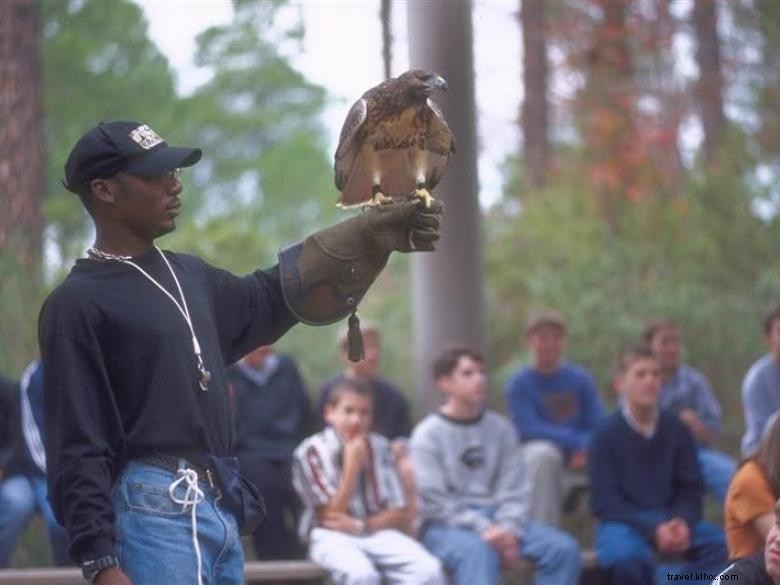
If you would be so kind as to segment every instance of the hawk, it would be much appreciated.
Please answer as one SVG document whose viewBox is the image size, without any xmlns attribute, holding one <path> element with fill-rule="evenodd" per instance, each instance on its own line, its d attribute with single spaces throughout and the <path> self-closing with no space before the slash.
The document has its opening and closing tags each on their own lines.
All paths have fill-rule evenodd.
<svg viewBox="0 0 780 585">
<path fill-rule="evenodd" d="M 429 208 L 433 199 L 430 193 L 440 181 L 450 155 L 455 151 L 454 137 L 439 108 L 430 97 L 435 90 L 447 91 L 447 84 L 443 78 L 429 71 L 414 69 L 388 80 L 369 90 L 352 106 L 343 125 L 334 163 L 335 183 L 341 194 L 337 204 L 341 207 L 375 205 L 416 196 L 424 200 Z"/>
</svg>

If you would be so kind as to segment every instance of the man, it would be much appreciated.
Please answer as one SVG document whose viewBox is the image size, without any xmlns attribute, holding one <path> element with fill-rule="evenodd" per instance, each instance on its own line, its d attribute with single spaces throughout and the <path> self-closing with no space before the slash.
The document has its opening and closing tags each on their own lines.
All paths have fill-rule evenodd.
<svg viewBox="0 0 780 585">
<path fill-rule="evenodd" d="M 764 319 L 764 333 L 765 341 L 770 351 L 751 366 L 744 378 L 742 386 L 742 399 L 746 430 L 742 440 L 741 448 L 743 457 L 749 457 L 754 453 L 758 446 L 760 438 L 766 423 L 773 413 L 780 410 L 780 308 L 776 308 Z"/>
<path fill-rule="evenodd" d="M 701 575 L 715 575 L 727 560 L 723 530 L 700 520 L 703 490 L 694 441 L 686 426 L 676 417 L 659 409 L 660 367 L 650 348 L 641 346 L 626 351 L 620 356 L 616 381 L 621 397 L 620 407 L 600 423 L 591 441 L 589 460 L 592 511 L 600 522 L 597 530 L 596 549 L 600 565 L 611 570 L 614 585 L 642 585 L 653 582 L 658 562 L 675 564 L 658 570 L 661 575 L 667 573 L 699 582 L 710 582 Z"/>
<path fill-rule="evenodd" d="M 7 467 L 5 477 L 0 478 L 0 567 L 7 566 L 19 538 L 36 513 L 40 513 L 46 524 L 54 564 L 62 566 L 69 565 L 67 535 L 55 518 L 47 497 L 46 461 L 41 434 L 43 423 L 43 367 L 37 358 L 27 366 L 19 385 L 18 391 L 14 392 L 13 399 L 16 404 L 12 411 L 17 419 L 12 426 L 16 430 L 14 444 L 18 452 L 13 458 L 15 463 Z"/>
<path fill-rule="evenodd" d="M 669 319 L 659 319 L 648 324 L 643 333 L 643 340 L 649 345 L 660 365 L 662 385 L 660 400 L 661 408 L 676 416 L 687 426 L 697 443 L 697 455 L 706 489 L 723 505 L 731 478 L 736 470 L 736 462 L 729 456 L 712 448 L 720 430 L 721 408 L 706 377 L 702 373 L 690 366 L 681 362 L 682 337 L 679 327 Z"/>
<path fill-rule="evenodd" d="M 506 387 L 506 399 L 508 409 L 522 443 L 532 483 L 531 518 L 540 523 L 559 526 L 563 501 L 574 487 L 586 485 L 587 481 L 584 471 L 587 465 L 589 441 L 592 433 L 602 416 L 602 408 L 598 390 L 591 374 L 581 367 L 563 359 L 566 339 L 566 324 L 562 316 L 554 311 L 542 311 L 530 315 L 524 331 L 531 356 L 531 364 L 523 368 L 508 380 Z"/>
<path fill-rule="evenodd" d="M 198 148 L 171 147 L 145 123 L 119 121 L 97 124 L 76 143 L 65 165 L 65 186 L 80 197 L 96 226 L 95 244 L 42 306 L 39 329 L 42 360 L 49 374 L 45 378 L 45 435 L 51 505 L 70 535 L 70 555 L 81 564 L 86 578 L 101 585 L 202 583 L 204 575 L 224 583 L 243 583 L 243 557 L 238 532 L 253 530 L 263 513 L 255 491 L 237 472 L 225 367 L 258 346 L 273 343 L 299 320 L 316 324 L 332 322 L 353 312 L 367 289 L 384 266 L 391 251 L 431 250 L 438 235 L 440 206 L 429 211 L 407 202 L 374 208 L 305 239 L 303 243 L 281 251 L 279 265 L 241 277 L 213 268 L 197 257 L 159 250 L 153 241 L 174 230 L 181 205 L 178 169 L 195 164 L 202 156 Z"/>
<path fill-rule="evenodd" d="M 712 581 L 712 585 L 719 585 L 726 581 L 738 582 L 742 585 L 780 585 L 780 499 L 774 506 L 774 521 L 767 535 L 764 547 L 762 551 L 753 555 L 738 559 L 732 563 Z"/>
<path fill-rule="evenodd" d="M 240 361 L 228 369 L 228 377 L 233 394 L 236 428 L 236 453 L 241 471 L 255 484 L 265 501 L 266 519 L 252 535 L 256 557 L 261 560 L 276 560 L 302 558 L 305 551 L 298 540 L 296 527 L 301 506 L 292 484 L 291 468 L 292 456 L 296 446 L 307 434 L 310 424 L 311 410 L 305 386 L 293 358 L 275 352 L 272 346 L 261 346 L 249 353 Z"/>
<path fill-rule="evenodd" d="M 421 538 L 426 547 L 441 560 L 452 576 L 454 585 L 498 585 L 501 567 L 512 567 L 521 556 L 535 562 L 535 585 L 573 584 L 578 582 L 581 561 L 577 543 L 568 535 L 555 528 L 529 520 L 529 480 L 511 423 L 504 417 L 486 408 L 487 384 L 481 354 L 466 347 L 447 350 L 438 357 L 433 366 L 436 386 L 444 395 L 445 401 L 440 410 L 427 416 L 414 430 L 411 443 L 413 463 L 421 500 Z"/>
<path fill-rule="evenodd" d="M 348 339 L 347 330 L 342 331 L 339 338 L 340 357 L 344 365 L 343 371 L 325 382 L 319 390 L 318 410 L 322 418 L 332 388 L 345 378 L 358 379 L 371 386 L 377 408 L 374 417 L 372 431 L 380 434 L 392 441 L 399 438 L 408 438 L 411 431 L 409 404 L 402 392 L 391 382 L 378 375 L 381 359 L 381 347 L 380 330 L 375 324 L 365 322 L 363 327 L 364 358 L 354 363 L 348 359 Z"/>
</svg>

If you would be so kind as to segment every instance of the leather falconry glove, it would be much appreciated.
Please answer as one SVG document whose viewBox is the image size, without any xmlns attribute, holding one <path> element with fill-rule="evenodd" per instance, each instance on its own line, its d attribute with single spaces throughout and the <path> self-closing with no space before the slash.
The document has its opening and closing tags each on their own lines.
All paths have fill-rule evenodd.
<svg viewBox="0 0 780 585">
<path fill-rule="evenodd" d="M 429 209 L 418 199 L 365 208 L 361 214 L 311 235 L 301 243 L 281 251 L 279 257 L 284 298 L 292 313 L 302 322 L 313 325 L 326 325 L 337 321 L 349 314 L 349 357 L 353 362 L 363 358 L 362 343 L 356 311 L 358 304 L 386 264 L 391 252 L 433 251 L 439 236 L 440 217 L 444 207 L 437 199 Z"/>
</svg>

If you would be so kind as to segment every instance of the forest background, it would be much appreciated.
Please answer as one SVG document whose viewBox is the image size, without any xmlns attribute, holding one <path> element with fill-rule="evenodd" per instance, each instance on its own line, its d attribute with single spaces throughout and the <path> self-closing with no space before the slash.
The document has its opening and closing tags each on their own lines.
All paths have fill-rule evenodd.
<svg viewBox="0 0 780 585">
<path fill-rule="evenodd" d="M 522 139 L 515 154 L 503 162 L 504 189 L 498 200 L 482 210 L 492 405 L 503 411 L 503 382 L 527 358 L 521 335 L 529 311 L 553 306 L 569 318 L 569 357 L 587 366 L 600 382 L 605 403 L 615 403 L 608 383 L 617 349 L 636 338 L 648 319 L 664 314 L 682 325 L 687 360 L 710 378 L 725 412 L 721 448 L 736 454 L 743 424 L 739 385 L 748 366 L 764 352 L 761 320 L 780 300 L 780 274 L 776 260 L 780 231 L 780 3 L 773 0 L 517 0 L 517 25 L 522 31 L 523 47 L 507 47 L 507 57 L 522 61 L 524 100 L 516 106 Z M 97 120 L 139 119 L 176 143 L 202 146 L 205 160 L 184 174 L 185 202 L 177 231 L 160 241 L 163 247 L 195 253 L 238 273 L 273 264 L 277 250 L 344 216 L 332 206 L 336 196 L 322 114 L 330 96 L 295 69 L 288 56 L 300 46 L 306 28 L 284 0 L 234 0 L 233 22 L 206 30 L 197 39 L 196 64 L 213 67 L 214 76 L 188 96 L 177 95 L 171 66 L 149 37 L 144 12 L 130 0 L 15 0 L 0 3 L 0 314 L 0 372 L 16 378 L 36 352 L 36 321 L 41 302 L 91 242 L 90 224 L 77 199 L 61 187 L 62 165 L 73 142 Z M 383 374 L 402 386 L 414 402 L 409 258 L 396 254 L 360 312 L 383 328 Z M 296 357 L 312 390 L 339 367 L 335 340 L 338 326 L 315 328 L 298 326 L 279 343 L 279 349 Z M 389 32 L 389 0 L 377 0 L 377 18 Z M 690 72 L 680 67 L 680 46 L 688 46 L 695 65 Z M 391 39 L 388 33 L 382 58 L 390 71 Z M 19 90 L 26 83 L 27 101 L 9 99 Z M 33 139 L 16 148 L 20 134 Z M 415 2 L 399 5 L 413 12 Z"/>
</svg>

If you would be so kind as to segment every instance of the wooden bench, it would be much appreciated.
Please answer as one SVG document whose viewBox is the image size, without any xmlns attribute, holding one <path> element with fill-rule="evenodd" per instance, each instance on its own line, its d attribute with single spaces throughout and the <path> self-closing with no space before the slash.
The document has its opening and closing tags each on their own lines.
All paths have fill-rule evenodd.
<svg viewBox="0 0 780 585">
<path fill-rule="evenodd" d="M 309 561 L 290 560 L 292 561 L 253 561 L 245 563 L 245 576 L 247 584 L 275 582 L 291 582 L 311 580 L 323 580 L 327 575 L 320 567 Z M 30 568 L 28 569 L 6 569 L 0 570 L 0 585 L 86 585 L 79 568 Z"/>
<path fill-rule="evenodd" d="M 277 583 L 291 583 L 303 581 L 322 582 L 327 575 L 320 567 L 310 561 L 300 560 L 291 560 L 287 561 L 250 561 L 245 564 L 245 576 L 247 584 L 276 582 Z M 80 570 L 76 568 L 28 568 L 24 569 L 0 569 L 0 585 L 85 585 L 86 582 L 82 579 Z M 595 551 L 587 549 L 582 551 L 583 572 L 597 570 L 598 566 Z M 526 571 L 533 568 L 529 565 Z M 526 572 L 521 567 L 520 572 Z"/>
</svg>

